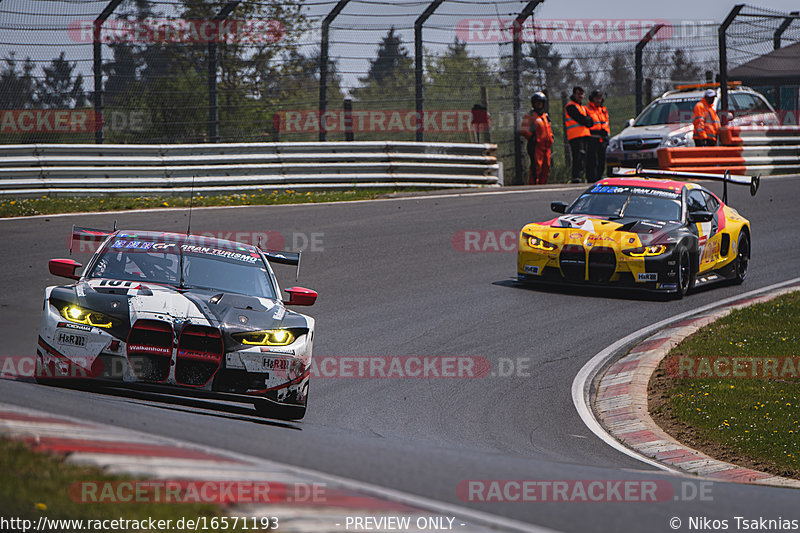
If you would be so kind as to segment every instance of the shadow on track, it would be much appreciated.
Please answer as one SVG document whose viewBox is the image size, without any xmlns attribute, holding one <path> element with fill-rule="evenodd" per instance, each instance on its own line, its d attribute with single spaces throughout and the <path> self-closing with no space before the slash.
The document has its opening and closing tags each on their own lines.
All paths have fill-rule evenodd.
<svg viewBox="0 0 800 533">
<path fill-rule="evenodd" d="M 84 382 L 60 383 L 56 385 L 38 385 L 31 379 L 15 379 L 15 381 L 28 382 L 37 386 L 47 386 L 93 393 L 147 402 L 151 402 L 150 406 L 160 409 L 248 422 L 275 427 L 302 431 L 302 427 L 289 422 L 265 418 L 257 414 L 254 408 L 211 400 L 172 395 L 131 388 L 98 383 Z"/>
</svg>

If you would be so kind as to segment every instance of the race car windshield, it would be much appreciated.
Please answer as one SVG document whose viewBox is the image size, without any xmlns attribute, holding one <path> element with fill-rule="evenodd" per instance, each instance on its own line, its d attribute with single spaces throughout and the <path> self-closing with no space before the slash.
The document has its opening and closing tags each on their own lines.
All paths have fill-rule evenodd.
<svg viewBox="0 0 800 533">
<path fill-rule="evenodd" d="M 246 249 L 236 250 L 211 246 L 198 246 L 187 244 L 157 242 L 139 239 L 116 239 L 110 243 L 102 253 L 89 274 L 89 278 L 103 278 L 181 286 L 179 273 L 181 250 L 183 254 L 183 288 L 198 288 L 224 292 L 229 292 L 274 299 L 275 295 L 269 273 L 260 257 Z"/>
<path fill-rule="evenodd" d="M 569 210 L 569 214 L 581 214 L 599 216 L 614 219 L 625 217 L 662 221 L 680 221 L 681 207 L 680 194 L 656 189 L 620 187 L 597 186 L 581 196 Z"/>
<path fill-rule="evenodd" d="M 662 100 L 654 103 L 646 109 L 635 121 L 634 126 L 648 126 L 670 124 L 691 124 L 693 119 L 693 111 L 695 104 L 700 100 L 699 99 L 685 99 L 681 100 L 677 99 Z"/>
</svg>

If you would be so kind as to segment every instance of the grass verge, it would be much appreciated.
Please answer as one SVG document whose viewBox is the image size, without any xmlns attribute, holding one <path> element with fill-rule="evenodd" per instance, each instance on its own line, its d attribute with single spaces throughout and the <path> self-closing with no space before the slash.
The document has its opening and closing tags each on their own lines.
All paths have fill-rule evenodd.
<svg viewBox="0 0 800 533">
<path fill-rule="evenodd" d="M 659 365 L 649 385 L 649 406 L 652 417 L 660 426 L 679 440 L 718 459 L 783 476 L 800 478 L 800 292 L 794 292 L 764 303 L 757 304 L 734 312 L 697 332 L 677 345 Z"/>
<path fill-rule="evenodd" d="M 76 466 L 65 463 L 61 457 L 33 452 L 23 443 L 0 439 L 0 470 L 3 474 L 0 478 L 0 515 L 6 519 L 15 518 L 31 520 L 35 525 L 42 515 L 52 519 L 112 520 L 121 519 L 144 521 L 151 518 L 155 521 L 171 519 L 173 525 L 182 518 L 191 519 L 206 517 L 206 523 L 211 523 L 211 518 L 224 516 L 220 507 L 208 504 L 184 503 L 84 503 L 73 501 L 69 489 L 72 484 L 84 481 L 99 482 L 112 482 L 131 478 L 105 475 L 99 468 Z M 151 529 L 146 524 L 136 530 L 143 532 L 165 530 Z"/>
<path fill-rule="evenodd" d="M 76 212 L 96 212 L 176 207 L 190 207 L 190 197 L 162 197 L 158 196 L 140 197 L 119 197 L 100 198 L 53 198 L 47 197 L 24 199 L 6 198 L 0 199 L 0 218 Z M 417 189 L 358 189 L 335 191 L 314 191 L 304 192 L 288 189 L 284 191 L 258 192 L 250 194 L 240 194 L 209 196 L 196 194 L 191 202 L 194 207 L 292 204 L 363 200 L 373 199 L 397 192 L 413 192 Z"/>
</svg>

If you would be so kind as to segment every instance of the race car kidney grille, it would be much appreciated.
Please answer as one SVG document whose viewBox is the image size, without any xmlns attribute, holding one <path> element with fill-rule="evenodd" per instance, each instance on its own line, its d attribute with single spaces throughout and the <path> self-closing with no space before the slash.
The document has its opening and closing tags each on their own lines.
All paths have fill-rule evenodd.
<svg viewBox="0 0 800 533">
<path fill-rule="evenodd" d="M 188 325 L 183 328 L 179 337 L 177 357 L 175 372 L 175 381 L 181 384 L 191 386 L 203 386 L 211 379 L 220 367 L 224 351 L 224 347 L 220 330 L 214 327 L 197 325 Z"/>
<path fill-rule="evenodd" d="M 158 382 L 166 381 L 169 375 L 173 341 L 173 330 L 171 324 L 164 321 L 145 319 L 140 319 L 132 326 L 127 339 L 127 357 L 137 378 L 143 381 Z"/>
<path fill-rule="evenodd" d="M 586 259 L 586 254 L 583 246 L 577 245 L 567 245 L 563 247 L 559 257 L 559 261 L 562 273 L 565 278 L 571 281 L 585 281 Z"/>
<path fill-rule="evenodd" d="M 616 256 L 613 248 L 603 247 L 596 247 L 589 251 L 588 279 L 592 282 L 605 282 L 609 280 L 615 272 L 616 266 Z"/>
</svg>

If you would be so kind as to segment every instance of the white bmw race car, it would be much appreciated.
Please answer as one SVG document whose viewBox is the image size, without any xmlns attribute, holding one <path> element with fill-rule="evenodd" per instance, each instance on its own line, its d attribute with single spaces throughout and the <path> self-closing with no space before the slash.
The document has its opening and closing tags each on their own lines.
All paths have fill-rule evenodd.
<svg viewBox="0 0 800 533">
<path fill-rule="evenodd" d="M 107 232 L 74 227 L 71 241 L 93 241 L 101 243 L 81 275 L 75 272 L 82 265 L 71 259 L 50 259 L 49 267 L 51 274 L 75 280 L 72 284 L 46 287 L 37 348 L 36 381 L 49 384 L 88 380 L 182 395 L 251 402 L 262 415 L 282 419 L 302 419 L 306 410 L 315 319 L 289 310 L 285 306 L 314 304 L 318 293 L 299 287 L 288 288 L 289 298 L 284 301 L 270 263 L 299 265 L 300 256 L 296 253 L 265 251 L 256 246 L 200 236 L 158 232 L 128 231 Z"/>
</svg>

